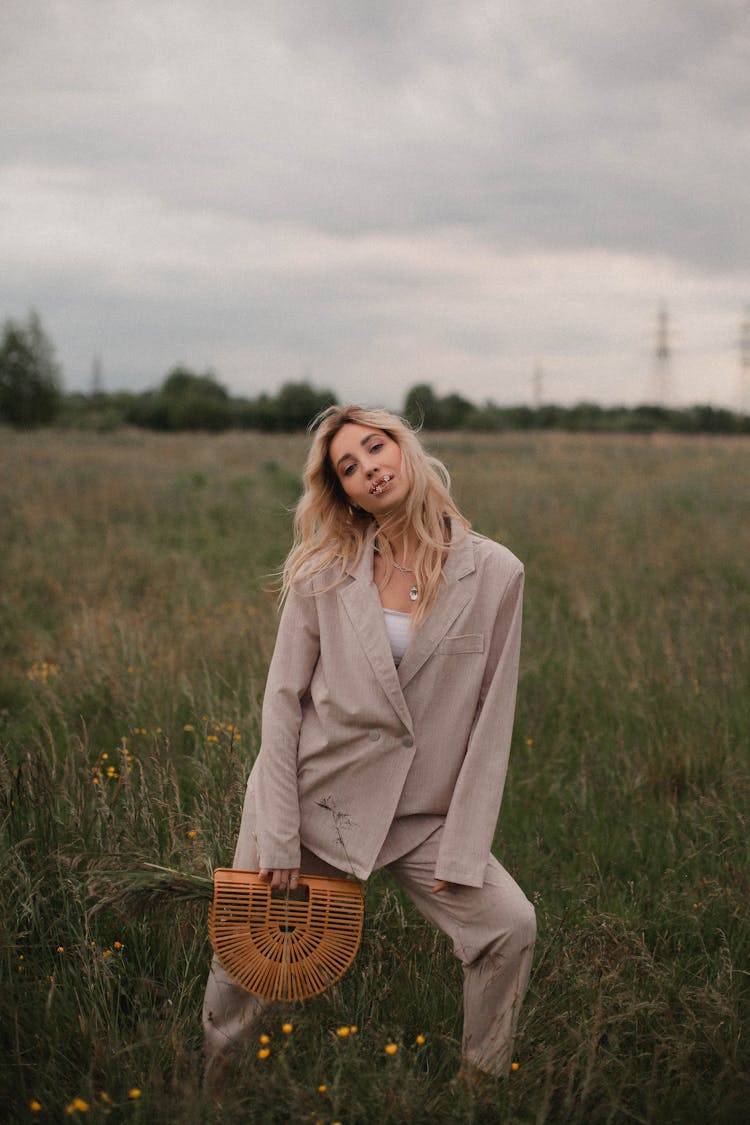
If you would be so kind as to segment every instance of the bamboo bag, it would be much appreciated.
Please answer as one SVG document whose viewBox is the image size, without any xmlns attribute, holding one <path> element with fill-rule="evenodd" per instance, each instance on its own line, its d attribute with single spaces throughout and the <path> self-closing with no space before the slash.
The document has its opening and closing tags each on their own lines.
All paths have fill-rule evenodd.
<svg viewBox="0 0 750 1125">
<path fill-rule="evenodd" d="M 360 945 L 364 911 L 363 892 L 360 883 L 349 879 L 300 875 L 298 891 L 281 894 L 260 880 L 257 872 L 234 869 L 215 869 L 214 874 L 214 896 L 209 912 L 208 929 L 210 940 L 219 962 L 228 974 L 247 991 L 269 1000 L 302 1000 L 320 993 L 341 977 L 351 964 Z"/>
</svg>

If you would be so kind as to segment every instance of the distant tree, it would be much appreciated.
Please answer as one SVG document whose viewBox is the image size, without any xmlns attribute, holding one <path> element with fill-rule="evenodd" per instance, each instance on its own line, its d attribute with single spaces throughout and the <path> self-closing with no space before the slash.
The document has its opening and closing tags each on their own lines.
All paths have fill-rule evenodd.
<svg viewBox="0 0 750 1125">
<path fill-rule="evenodd" d="M 458 393 L 453 393 L 443 397 L 439 401 L 438 417 L 440 424 L 440 428 L 448 430 L 458 430 L 471 426 L 472 415 L 477 411 L 473 404 Z"/>
<path fill-rule="evenodd" d="M 179 364 L 169 372 L 158 391 L 143 393 L 131 406 L 128 420 L 137 425 L 160 430 L 200 430 L 219 431 L 227 428 L 233 424 L 233 409 L 228 391 L 219 383 L 211 372 L 198 374 Z"/>
<path fill-rule="evenodd" d="M 404 401 L 403 414 L 414 428 L 440 429 L 440 411 L 439 400 L 430 384 L 416 384 L 407 393 Z"/>
<path fill-rule="evenodd" d="M 44 331 L 38 314 L 32 310 L 25 324 L 10 319 L 5 322 L 0 349 L 0 420 L 18 427 L 29 427 L 51 423 L 57 415 L 61 401 L 61 372 L 55 358 L 53 345 Z"/>
<path fill-rule="evenodd" d="M 276 429 L 287 432 L 306 429 L 320 412 L 337 401 L 334 393 L 327 389 L 316 390 L 308 381 L 284 383 L 276 398 Z"/>
</svg>

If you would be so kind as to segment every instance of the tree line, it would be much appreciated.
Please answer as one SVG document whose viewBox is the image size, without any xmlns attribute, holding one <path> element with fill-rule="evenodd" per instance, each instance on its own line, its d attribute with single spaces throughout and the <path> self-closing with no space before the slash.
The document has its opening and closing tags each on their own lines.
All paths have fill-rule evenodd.
<svg viewBox="0 0 750 1125">
<path fill-rule="evenodd" d="M 196 372 L 183 365 L 174 366 L 158 388 L 141 392 L 64 392 L 61 372 L 53 346 L 35 311 L 24 321 L 6 320 L 0 341 L 0 423 L 23 429 L 48 424 L 105 431 L 128 425 L 160 431 L 200 430 L 217 432 L 233 428 L 274 432 L 303 431 L 320 411 L 338 400 L 332 390 L 315 388 L 307 381 L 285 383 L 276 394 L 262 393 L 253 398 L 232 396 L 211 371 Z M 705 404 L 678 410 L 650 403 L 631 408 L 584 402 L 568 407 L 553 404 L 500 406 L 490 401 L 478 406 L 456 392 L 439 396 L 429 384 L 418 384 L 407 390 L 401 412 L 413 425 L 428 430 L 487 432 L 548 429 L 576 432 L 609 432 L 750 433 L 750 416 Z"/>
</svg>

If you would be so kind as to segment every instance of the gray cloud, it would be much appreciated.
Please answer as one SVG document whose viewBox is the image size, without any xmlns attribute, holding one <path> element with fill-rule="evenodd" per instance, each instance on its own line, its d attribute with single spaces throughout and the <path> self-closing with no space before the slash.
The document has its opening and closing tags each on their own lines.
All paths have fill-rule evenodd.
<svg viewBox="0 0 750 1125">
<path fill-rule="evenodd" d="M 57 341 L 70 383 L 85 384 L 93 350 L 102 350 L 111 381 L 140 386 L 155 382 L 175 359 L 211 365 L 237 390 L 255 390 L 309 372 L 345 395 L 378 387 L 394 405 L 414 375 L 475 397 L 528 398 L 531 366 L 545 360 L 550 396 L 635 400 L 645 393 L 656 303 L 667 298 L 673 306 L 681 398 L 736 398 L 735 338 L 750 279 L 750 226 L 748 222 L 750 7 L 739 0 L 538 2 L 287 2 L 94 2 L 61 0 L 46 5 L 44 21 L 28 4 L 7 0 L 0 16 L 0 250 L 6 264 L 0 283 L 1 312 L 16 315 L 33 302 Z"/>
</svg>

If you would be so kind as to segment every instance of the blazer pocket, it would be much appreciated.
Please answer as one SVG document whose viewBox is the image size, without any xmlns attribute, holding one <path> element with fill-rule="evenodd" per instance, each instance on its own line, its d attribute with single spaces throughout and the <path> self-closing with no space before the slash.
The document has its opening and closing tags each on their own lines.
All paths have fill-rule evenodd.
<svg viewBox="0 0 750 1125">
<path fill-rule="evenodd" d="M 465 635 L 449 636 L 443 639 L 437 647 L 436 652 L 445 655 L 449 655 L 475 653 L 481 653 L 484 649 L 484 634 L 467 634 Z"/>
</svg>

